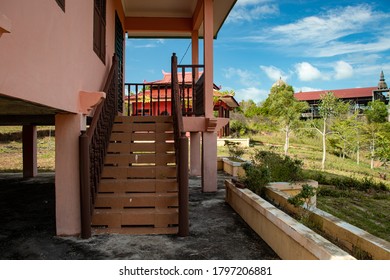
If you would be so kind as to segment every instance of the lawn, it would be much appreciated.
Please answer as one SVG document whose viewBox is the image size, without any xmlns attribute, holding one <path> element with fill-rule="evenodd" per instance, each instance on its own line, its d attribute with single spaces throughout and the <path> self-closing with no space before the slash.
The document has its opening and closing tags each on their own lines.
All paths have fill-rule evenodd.
<svg viewBox="0 0 390 280">
<path fill-rule="evenodd" d="M 2 160 L 0 162 L 0 173 L 17 173 L 22 172 L 23 168 L 21 133 L 21 127 L 15 126 L 10 127 L 0 127 L 0 152 Z M 54 127 L 38 127 L 37 152 L 37 159 L 38 171 L 41 172 L 54 171 L 55 167 L 55 146 Z"/>
<path fill-rule="evenodd" d="M 362 157 L 359 165 L 354 158 L 342 158 L 328 153 L 325 172 L 320 171 L 322 155 L 320 139 L 296 139 L 292 138 L 289 153 L 291 157 L 297 158 L 303 161 L 303 165 L 305 177 L 313 179 L 322 178 L 328 185 L 320 184 L 320 191 L 317 197 L 317 207 L 347 222 L 390 242 L 390 184 L 388 180 L 384 180 L 380 175 L 386 174 L 387 179 L 390 178 L 390 171 L 384 167 L 370 168 L 369 160 Z M 253 153 L 255 149 L 270 150 L 283 154 L 283 136 L 277 133 L 272 134 L 258 135 L 252 137 L 253 146 L 247 149 L 243 157 L 249 159 Z M 228 153 L 227 147 L 218 147 L 218 156 L 226 156 Z M 353 186 L 354 179 L 364 183 Z M 388 190 L 382 190 L 377 186 L 383 186 Z M 378 185 L 381 183 L 385 185 Z"/>
</svg>

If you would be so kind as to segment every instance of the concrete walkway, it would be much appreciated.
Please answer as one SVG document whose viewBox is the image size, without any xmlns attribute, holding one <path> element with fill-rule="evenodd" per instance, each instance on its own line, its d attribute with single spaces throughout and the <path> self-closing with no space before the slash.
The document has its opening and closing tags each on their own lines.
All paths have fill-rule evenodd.
<svg viewBox="0 0 390 280">
<path fill-rule="evenodd" d="M 270 260 L 279 258 L 266 243 L 257 236 L 224 200 L 225 193 L 224 186 L 224 179 L 229 177 L 220 171 L 218 175 L 218 191 L 214 193 L 201 193 L 201 178 L 190 178 L 190 236 L 184 238 L 167 235 L 150 235 L 146 236 L 126 235 L 106 235 L 94 236 L 90 239 L 84 240 L 74 237 L 55 237 L 54 202 L 54 174 L 41 174 L 37 178 L 25 180 L 19 175 L 0 175 L 0 259 L 53 259 L 57 260 L 72 259 L 108 259 L 163 260 L 176 259 L 183 260 L 194 259 L 203 260 L 212 259 L 216 260 L 231 259 L 257 259 Z"/>
</svg>

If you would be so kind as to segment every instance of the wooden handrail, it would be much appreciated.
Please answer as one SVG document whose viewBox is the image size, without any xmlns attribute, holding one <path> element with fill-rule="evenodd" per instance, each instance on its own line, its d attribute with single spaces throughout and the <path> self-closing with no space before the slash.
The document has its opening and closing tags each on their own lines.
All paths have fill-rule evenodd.
<svg viewBox="0 0 390 280">
<path fill-rule="evenodd" d="M 189 212 L 188 208 L 189 198 L 188 181 L 189 183 L 188 170 L 188 139 L 184 131 L 182 113 L 180 99 L 180 92 L 177 71 L 177 57 L 173 53 L 171 63 L 172 87 L 172 111 L 174 128 L 175 142 L 176 157 L 178 185 L 179 185 L 179 229 L 178 236 L 189 236 Z"/>
<path fill-rule="evenodd" d="M 92 211 L 98 186 L 100 181 L 104 163 L 104 159 L 110 139 L 110 134 L 118 108 L 118 58 L 114 54 L 111 68 L 103 90 L 106 94 L 106 99 L 101 102 L 96 109 L 90 125 L 87 131 L 82 131 L 79 139 L 80 153 L 80 174 L 81 218 L 81 238 L 89 238 L 91 235 L 91 221 Z"/>
</svg>

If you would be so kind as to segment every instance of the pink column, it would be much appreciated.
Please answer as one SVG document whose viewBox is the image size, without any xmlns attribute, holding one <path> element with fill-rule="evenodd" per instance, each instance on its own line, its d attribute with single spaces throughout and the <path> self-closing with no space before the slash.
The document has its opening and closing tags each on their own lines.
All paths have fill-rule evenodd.
<svg viewBox="0 0 390 280">
<path fill-rule="evenodd" d="M 38 172 L 37 167 L 37 130 L 36 126 L 32 125 L 24 125 L 22 131 L 23 153 L 23 178 L 29 178 L 37 176 Z"/>
<path fill-rule="evenodd" d="M 201 176 L 201 147 L 200 143 L 201 139 L 201 134 L 198 132 L 191 132 L 190 135 L 190 175 L 195 176 Z M 195 64 L 199 64 L 199 41 L 198 30 L 194 30 L 192 34 L 192 64 L 197 65 Z M 198 69 L 194 69 L 196 70 L 195 76 L 198 77 Z"/>
<path fill-rule="evenodd" d="M 204 19 L 203 23 L 204 29 L 204 54 L 205 76 L 204 90 L 205 94 L 205 118 L 214 118 L 213 113 L 213 35 L 213 0 L 204 0 Z M 215 132 L 204 132 L 202 136 L 202 188 L 203 192 L 213 192 L 217 191 L 217 136 Z"/>
<path fill-rule="evenodd" d="M 190 135 L 190 175 L 195 176 L 201 176 L 201 147 L 200 143 L 201 139 L 201 133 L 197 132 L 191 132 Z"/>
<path fill-rule="evenodd" d="M 57 235 L 76 235 L 80 234 L 81 230 L 80 203 L 80 190 L 79 167 L 79 138 L 81 126 L 81 119 L 79 114 L 57 114 L 55 120 L 55 127 L 56 131 L 55 142 L 55 186 L 56 208 L 56 225 Z"/>
</svg>

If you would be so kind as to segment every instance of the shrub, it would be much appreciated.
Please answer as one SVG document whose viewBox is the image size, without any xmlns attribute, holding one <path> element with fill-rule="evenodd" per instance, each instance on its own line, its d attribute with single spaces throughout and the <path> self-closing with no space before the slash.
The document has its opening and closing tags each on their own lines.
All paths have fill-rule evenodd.
<svg viewBox="0 0 390 280">
<path fill-rule="evenodd" d="M 245 152 L 243 147 L 239 143 L 226 140 L 225 141 L 225 146 L 229 147 L 228 148 L 229 157 L 230 157 L 233 159 L 240 159 L 240 158 L 244 153 Z"/>
<path fill-rule="evenodd" d="M 273 182 L 281 181 L 286 182 L 292 182 L 302 180 L 303 178 L 302 168 L 303 162 L 297 159 L 293 159 L 288 156 L 283 156 L 277 153 L 268 151 L 256 151 L 255 155 L 253 156 L 253 160 L 256 165 L 261 165 L 265 166 L 268 170 L 269 176 L 269 180 Z"/>
<path fill-rule="evenodd" d="M 302 162 L 296 159 L 292 159 L 287 156 L 282 156 L 274 152 L 257 150 L 251 159 L 251 163 L 242 165 L 245 171 L 245 177 L 243 180 L 247 187 L 251 190 L 260 195 L 262 195 L 262 189 L 270 182 L 282 181 L 289 182 L 299 181 L 303 179 L 302 168 Z"/>
<path fill-rule="evenodd" d="M 288 198 L 288 202 L 296 207 L 301 206 L 303 206 L 306 202 L 307 207 L 311 208 L 310 202 L 311 198 L 316 194 L 316 192 L 313 186 L 307 184 L 303 184 L 305 185 L 302 185 L 302 190 L 296 195 L 292 197 Z"/>
</svg>

